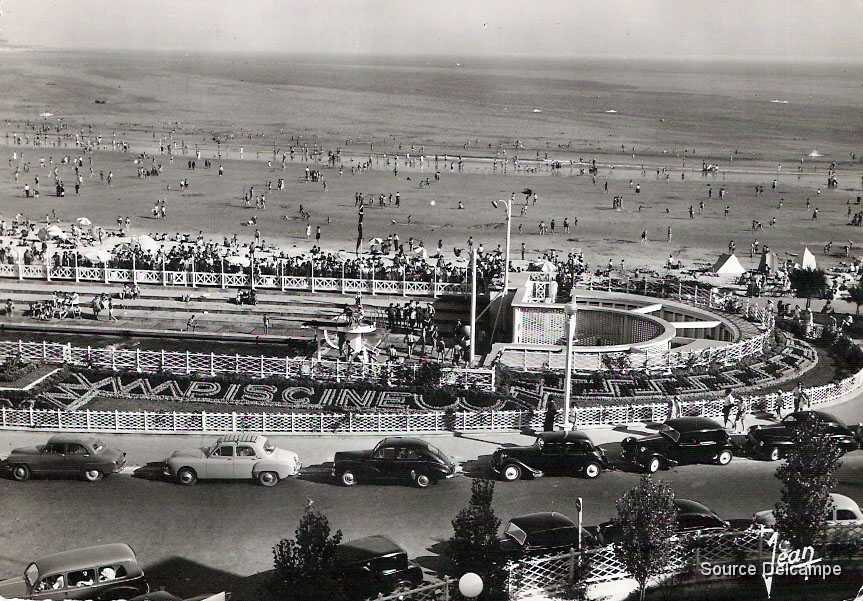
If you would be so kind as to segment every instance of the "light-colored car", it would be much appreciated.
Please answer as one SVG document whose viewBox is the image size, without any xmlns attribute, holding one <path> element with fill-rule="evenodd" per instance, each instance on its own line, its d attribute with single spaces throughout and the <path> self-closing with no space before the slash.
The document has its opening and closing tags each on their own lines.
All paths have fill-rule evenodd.
<svg viewBox="0 0 863 601">
<path fill-rule="evenodd" d="M 831 493 L 830 496 L 832 502 L 832 506 L 828 511 L 828 525 L 840 525 L 863 524 L 863 512 L 855 501 L 847 496 L 836 493 Z M 763 526 L 769 528 L 775 527 L 776 519 L 773 509 L 756 512 L 753 516 L 753 522 L 755 526 Z"/>
<path fill-rule="evenodd" d="M 212 446 L 206 448 L 174 451 L 165 461 L 163 473 L 184 485 L 193 485 L 200 479 L 253 479 L 263 486 L 274 486 L 282 479 L 299 476 L 302 466 L 297 454 L 288 450 L 277 448 L 264 435 L 250 434 L 230 434 L 218 438 Z"/>
</svg>

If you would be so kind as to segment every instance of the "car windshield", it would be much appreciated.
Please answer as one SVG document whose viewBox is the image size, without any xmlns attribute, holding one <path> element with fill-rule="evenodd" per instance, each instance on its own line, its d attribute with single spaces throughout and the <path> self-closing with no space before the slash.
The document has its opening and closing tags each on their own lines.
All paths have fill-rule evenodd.
<svg viewBox="0 0 863 601">
<path fill-rule="evenodd" d="M 24 577 L 28 587 L 32 589 L 39 579 L 39 573 L 37 565 L 35 563 L 31 563 L 25 570 Z"/>
<path fill-rule="evenodd" d="M 504 534 L 514 539 L 518 544 L 523 546 L 526 540 L 526 533 L 516 525 L 510 522 L 507 527 Z"/>
<path fill-rule="evenodd" d="M 673 442 L 676 443 L 680 440 L 681 437 L 680 432 L 669 426 L 665 426 L 660 432 L 661 435 Z"/>
<path fill-rule="evenodd" d="M 445 462 L 448 462 L 448 458 L 446 454 L 442 451 L 433 445 L 429 444 L 427 447 L 430 454 L 439 459 Z"/>
</svg>

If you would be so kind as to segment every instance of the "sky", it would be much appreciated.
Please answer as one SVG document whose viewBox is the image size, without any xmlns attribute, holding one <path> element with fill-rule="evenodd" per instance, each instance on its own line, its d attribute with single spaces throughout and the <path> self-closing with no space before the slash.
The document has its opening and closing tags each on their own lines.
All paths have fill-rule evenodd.
<svg viewBox="0 0 863 601">
<path fill-rule="evenodd" d="M 571 0 L 150 0 L 0 0 L 0 38 L 13 45 L 65 48 L 138 49 L 215 52 L 319 53 L 400 56 L 408 55 L 578 57 L 765 59 L 818 59 L 863 60 L 863 0 Z"/>
</svg>

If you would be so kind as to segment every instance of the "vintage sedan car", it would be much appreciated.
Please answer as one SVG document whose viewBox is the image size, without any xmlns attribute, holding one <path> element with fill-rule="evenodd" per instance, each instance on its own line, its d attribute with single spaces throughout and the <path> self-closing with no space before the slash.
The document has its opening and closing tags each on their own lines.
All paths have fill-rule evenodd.
<svg viewBox="0 0 863 601">
<path fill-rule="evenodd" d="M 127 544 L 107 544 L 57 553 L 39 559 L 29 564 L 21 577 L 0 581 L 0 598 L 43 599 L 57 600 L 70 599 L 105 601 L 128 599 L 149 592 L 149 586 L 133 551 Z"/>
<path fill-rule="evenodd" d="M 547 475 L 581 475 L 590 479 L 598 477 L 604 469 L 609 469 L 611 465 L 603 449 L 594 445 L 592 441 L 586 433 L 579 431 L 557 431 L 540 433 L 532 446 L 526 446 L 501 448 L 494 452 L 491 462 L 491 468 L 494 473 L 505 481 L 514 481 L 526 476 L 537 478 Z"/>
<path fill-rule="evenodd" d="M 830 493 L 832 504 L 827 510 L 828 525 L 863 525 L 863 512 L 857 503 L 852 499 L 844 495 L 836 493 Z M 763 510 L 753 514 L 753 525 L 771 528 L 775 526 L 776 520 L 774 510 Z"/>
<path fill-rule="evenodd" d="M 456 464 L 455 460 L 433 445 L 421 439 L 409 437 L 389 437 L 383 439 L 371 450 L 336 452 L 334 458 L 331 476 L 345 486 L 352 486 L 361 481 L 397 481 L 410 482 L 420 488 L 425 488 L 443 479 L 453 478 L 461 472 L 461 467 Z"/>
<path fill-rule="evenodd" d="M 650 473 L 654 473 L 660 469 L 667 469 L 680 464 L 711 463 L 726 465 L 733 459 L 732 443 L 728 432 L 718 423 L 712 419 L 700 417 L 683 417 L 666 421 L 658 434 L 647 436 L 641 438 L 629 437 L 623 440 L 621 444 L 622 449 L 621 460 L 636 465 Z"/>
<path fill-rule="evenodd" d="M 802 424 L 815 420 L 820 420 L 826 425 L 828 433 L 845 453 L 850 452 L 859 448 L 858 431 L 849 427 L 831 414 L 819 411 L 800 411 L 788 415 L 777 424 L 751 426 L 748 433 L 748 443 L 750 451 L 754 457 L 775 461 L 785 456 L 787 449 L 791 447 L 793 443 L 794 430 Z"/>
<path fill-rule="evenodd" d="M 57 476 L 80 476 L 93 483 L 104 477 L 122 470 L 126 462 L 126 453 L 118 449 L 108 447 L 96 437 L 70 434 L 58 434 L 49 438 L 45 445 L 13 449 L 8 457 L 3 462 L 3 466 L 10 471 L 12 478 L 18 481 L 25 481 L 34 476 L 50 475 Z"/>
<path fill-rule="evenodd" d="M 511 519 L 498 539 L 502 551 L 511 558 L 522 556 L 561 552 L 578 547 L 579 539 L 578 527 L 569 517 L 557 512 L 539 512 L 515 517 Z M 593 534 L 582 527 L 582 548 L 597 547 L 597 541 Z"/>
<path fill-rule="evenodd" d="M 677 531 L 681 533 L 692 532 L 718 532 L 732 529 L 731 523 L 723 519 L 711 509 L 699 502 L 687 499 L 675 499 L 674 503 L 677 509 Z M 617 522 L 612 520 L 598 525 L 598 537 L 602 544 L 608 545 L 620 540 L 621 532 Z"/>
<path fill-rule="evenodd" d="M 376 596 L 381 593 L 387 595 L 395 591 L 414 588 L 422 584 L 424 578 L 421 567 L 408 559 L 407 552 L 386 536 L 376 535 L 343 543 L 338 546 L 335 561 L 339 576 L 348 584 L 352 599 L 365 599 Z"/>
<path fill-rule="evenodd" d="M 193 485 L 200 479 L 236 479 L 253 480 L 264 486 L 274 486 L 284 479 L 300 475 L 302 465 L 296 453 L 275 447 L 265 436 L 254 434 L 229 434 L 218 438 L 212 446 L 207 448 L 175 451 L 164 461 L 163 474 L 185 485 Z"/>
</svg>

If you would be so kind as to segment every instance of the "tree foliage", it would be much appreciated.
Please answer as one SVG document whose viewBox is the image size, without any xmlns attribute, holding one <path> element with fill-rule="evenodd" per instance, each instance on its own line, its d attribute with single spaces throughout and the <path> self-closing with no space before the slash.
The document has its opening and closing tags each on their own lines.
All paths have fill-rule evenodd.
<svg viewBox="0 0 863 601">
<path fill-rule="evenodd" d="M 842 463 L 838 460 L 842 453 L 835 440 L 830 437 L 827 424 L 814 413 L 811 418 L 799 422 L 793 431 L 793 442 L 787 451 L 785 463 L 777 469 L 776 475 L 783 483 L 781 500 L 775 505 L 776 527 L 782 539 L 788 541 L 797 549 L 818 544 L 828 518 L 826 510 L 831 506 L 830 492 L 835 485 L 834 473 Z"/>
<path fill-rule="evenodd" d="M 847 290 L 850 302 L 854 303 L 856 306 L 856 315 L 859 315 L 860 307 L 863 303 L 863 286 L 859 283 L 852 287 Z"/>
<path fill-rule="evenodd" d="M 807 298 L 807 307 L 811 298 L 822 296 L 827 288 L 827 281 L 825 272 L 820 269 L 796 269 L 790 273 L 790 281 L 792 286 L 796 291 L 797 297 Z"/>
<path fill-rule="evenodd" d="M 638 485 L 627 492 L 616 502 L 618 515 L 616 520 L 621 532 L 621 537 L 614 547 L 615 554 L 639 585 L 640 598 L 643 599 L 649 579 L 662 573 L 669 564 L 679 543 L 671 538 L 677 532 L 677 509 L 674 503 L 675 495 L 669 484 L 662 481 L 654 480 L 645 474 L 641 479 Z"/>
<path fill-rule="evenodd" d="M 482 578 L 484 585 L 483 593 L 480 598 L 485 600 L 498 599 L 503 593 L 506 578 L 505 567 L 506 560 L 501 550 L 497 537 L 501 521 L 496 516 L 492 507 L 495 482 L 492 480 L 478 479 L 473 481 L 470 502 L 460 511 L 452 522 L 453 535 L 449 542 L 448 551 L 454 570 L 453 576 L 457 578 L 468 572 L 474 572 Z"/>
<path fill-rule="evenodd" d="M 338 529 L 333 535 L 327 518 L 324 514 L 307 508 L 300 520 L 293 539 L 283 539 L 273 547 L 274 563 L 274 577 L 271 588 L 274 597 L 282 601 L 339 601 L 345 597 L 339 580 L 336 576 L 335 563 L 337 548 L 342 539 L 342 532 Z"/>
</svg>

